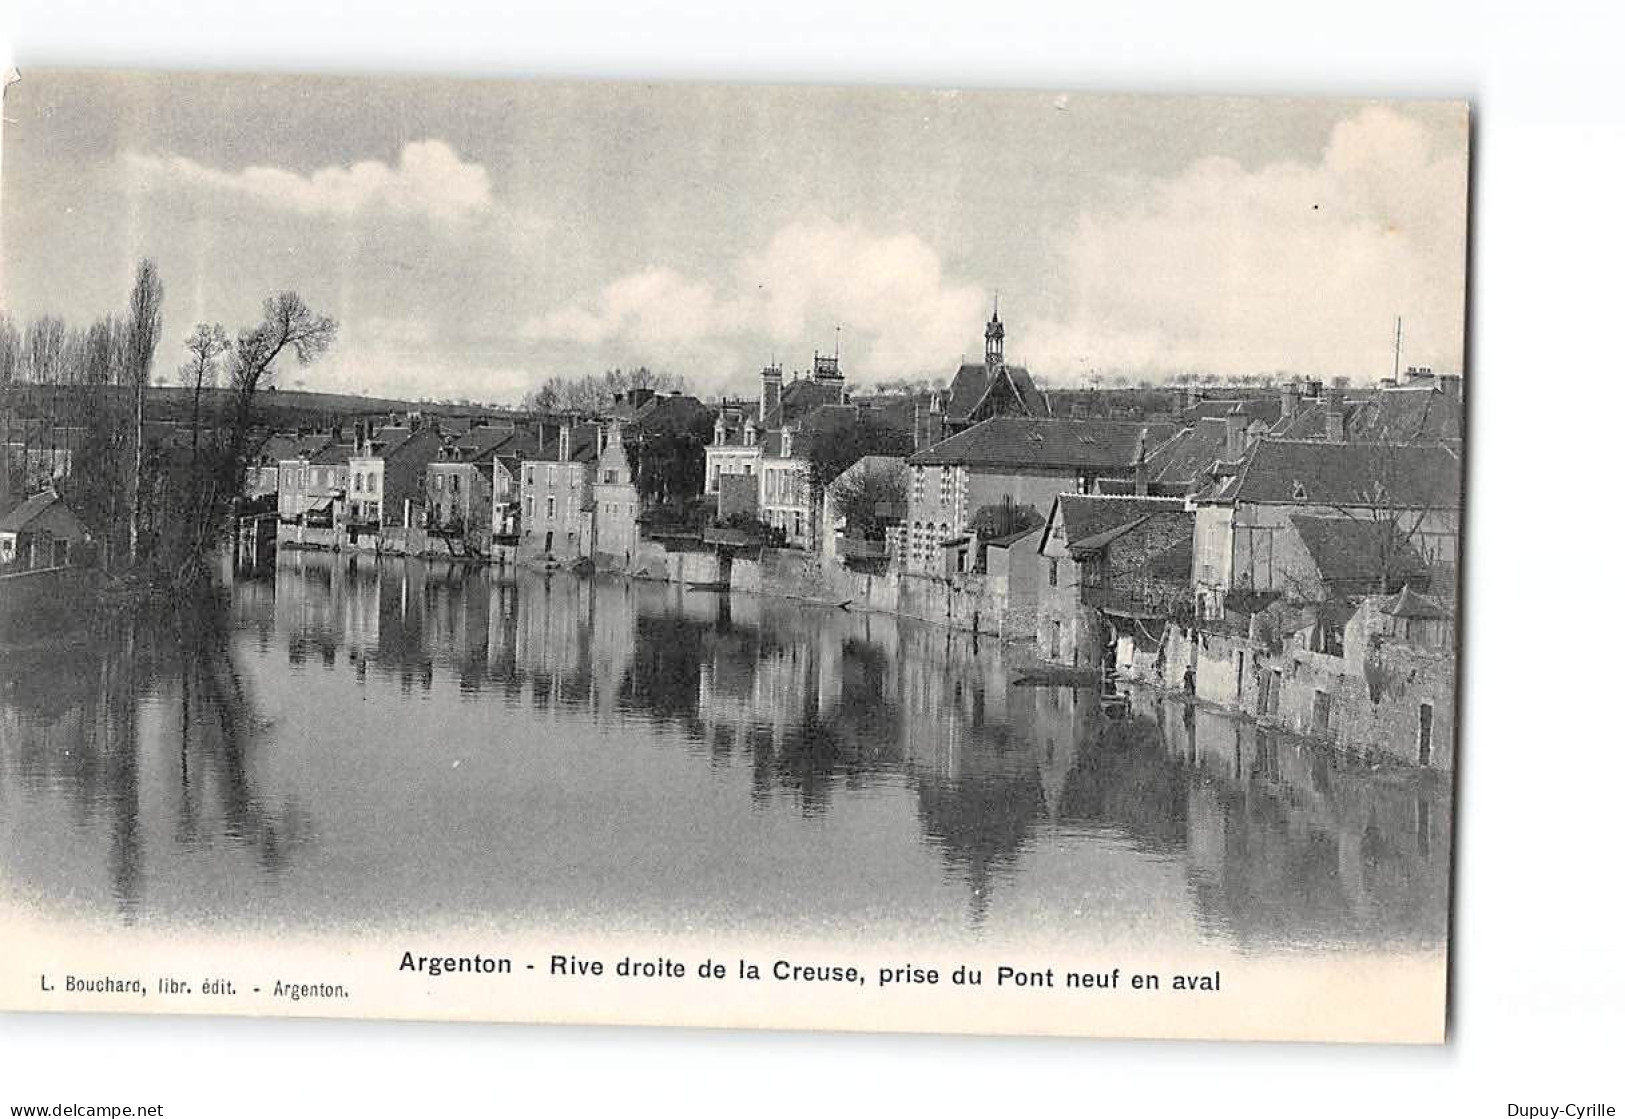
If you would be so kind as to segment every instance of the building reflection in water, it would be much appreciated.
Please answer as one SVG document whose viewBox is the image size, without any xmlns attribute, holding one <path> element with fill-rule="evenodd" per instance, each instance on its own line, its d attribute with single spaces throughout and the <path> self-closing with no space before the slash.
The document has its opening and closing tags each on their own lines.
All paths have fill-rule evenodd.
<svg viewBox="0 0 1625 1119">
<path fill-rule="evenodd" d="M 1249 950 L 1351 944 L 1439 945 L 1445 936 L 1450 824 L 1448 788 L 1425 774 L 1375 771 L 1318 746 L 1275 738 L 1246 722 L 1145 693 L 1108 719 L 1093 691 L 1019 683 L 998 644 L 904 620 L 637 582 L 294 551 L 269 574 L 237 579 L 230 600 L 153 630 L 117 624 L 98 640 L 30 658 L 6 657 L 1 723 L 4 804 L 49 802 L 68 813 L 67 833 L 6 846 L 7 872 L 43 895 L 77 882 L 89 847 L 100 846 L 111 906 L 129 921 L 206 891 L 149 889 L 149 868 L 230 878 L 246 867 L 199 851 L 246 853 L 266 889 L 324 835 L 364 835 L 370 816 L 340 827 L 327 808 L 303 808 L 297 779 L 267 760 L 296 747 L 277 733 L 279 713 L 258 710 L 250 678 L 281 695 L 290 673 L 332 742 L 297 755 L 324 796 L 386 815 L 391 797 L 458 798 L 457 786 L 424 789 L 357 761 L 401 746 L 400 731 L 371 730 L 379 717 L 452 739 L 457 750 L 502 752 L 515 746 L 514 717 L 545 743 L 594 736 L 603 750 L 566 769 L 544 752 L 520 754 L 486 806 L 465 806 L 468 850 L 507 842 L 508 890 L 518 911 L 535 912 L 534 864 L 506 837 L 547 823 L 502 818 L 512 787 L 637 811 L 639 832 L 682 847 L 698 881 L 727 853 L 753 868 L 726 880 L 738 909 L 814 925 L 830 899 L 772 878 L 818 864 L 825 891 L 876 894 L 901 921 L 979 929 L 1011 905 L 1037 920 L 1095 905 L 1099 922 L 1129 921 L 1154 893 L 1185 913 L 1202 940 Z M 691 757 L 674 770 L 648 752 L 678 742 Z M 631 875 L 650 849 L 618 831 Z M 852 846 L 836 850 L 832 829 L 862 815 Z M 780 806 L 793 807 L 791 830 L 768 830 Z M 313 671 L 347 687 L 312 689 Z M 327 881 L 322 888 L 341 897 L 353 883 Z M 944 913 L 941 889 L 959 899 Z M 745 842 L 780 845 L 763 855 Z"/>
</svg>

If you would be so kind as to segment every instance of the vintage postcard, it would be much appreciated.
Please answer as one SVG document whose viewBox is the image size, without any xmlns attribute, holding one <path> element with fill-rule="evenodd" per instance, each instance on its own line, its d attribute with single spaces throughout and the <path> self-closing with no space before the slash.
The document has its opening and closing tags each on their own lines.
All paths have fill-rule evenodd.
<svg viewBox="0 0 1625 1119">
<path fill-rule="evenodd" d="M 42 71 L 7 76 L 0 191 L 0 1005 L 10 1009 L 1430 1043 L 1444 1038 L 1452 851 L 1463 460 L 1468 107 L 1460 103 L 933 90 Z"/>
</svg>

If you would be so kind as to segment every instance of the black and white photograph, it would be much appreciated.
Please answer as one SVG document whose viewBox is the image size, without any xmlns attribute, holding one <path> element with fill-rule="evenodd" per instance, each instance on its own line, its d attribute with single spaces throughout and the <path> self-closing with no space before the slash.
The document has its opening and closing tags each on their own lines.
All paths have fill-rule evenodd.
<svg viewBox="0 0 1625 1119">
<path fill-rule="evenodd" d="M 0 1003 L 14 1009 L 1433 1043 L 1444 1039 L 1454 830 L 1466 447 L 1469 110 L 1463 101 L 1033 92 L 923 88 L 28 69 L 7 76 L 0 185 L 0 932 Z"/>
</svg>

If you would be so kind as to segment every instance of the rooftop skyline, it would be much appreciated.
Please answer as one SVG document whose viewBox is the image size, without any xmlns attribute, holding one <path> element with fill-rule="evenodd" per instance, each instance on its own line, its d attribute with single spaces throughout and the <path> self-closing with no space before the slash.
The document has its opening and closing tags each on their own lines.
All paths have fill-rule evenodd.
<svg viewBox="0 0 1625 1119">
<path fill-rule="evenodd" d="M 1057 388 L 1100 374 L 1158 378 L 1180 373 L 1381 377 L 1392 370 L 1394 317 L 1405 317 L 1404 363 L 1460 371 L 1464 336 L 1467 120 L 1461 104 L 1080 95 L 852 88 L 708 86 L 33 72 L 8 91 L 0 208 L 5 309 L 19 321 L 50 312 L 76 323 L 122 308 L 137 259 L 152 256 L 166 284 L 165 330 L 153 374 L 173 379 L 192 323 L 251 324 L 265 295 L 289 287 L 341 321 L 337 347 L 314 367 L 283 370 L 283 387 L 513 402 L 546 377 L 644 365 L 684 375 L 692 392 L 752 393 L 758 368 L 774 357 L 791 372 L 838 345 L 851 383 L 950 377 L 962 357 L 976 362 L 995 291 L 1007 330 L 1006 356 Z"/>
</svg>

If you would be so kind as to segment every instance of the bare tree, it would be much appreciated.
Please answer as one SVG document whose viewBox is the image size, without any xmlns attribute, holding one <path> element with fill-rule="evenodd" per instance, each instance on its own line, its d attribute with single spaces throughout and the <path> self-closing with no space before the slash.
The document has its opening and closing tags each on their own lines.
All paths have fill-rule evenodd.
<svg viewBox="0 0 1625 1119">
<path fill-rule="evenodd" d="M 5 311 L 0 311 L 0 385 L 9 385 L 19 380 L 23 364 L 22 338 L 13 319 Z"/>
<path fill-rule="evenodd" d="M 199 323 L 184 343 L 191 357 L 182 371 L 186 381 L 193 387 L 192 416 L 192 450 L 195 459 L 198 445 L 201 395 L 203 387 L 215 387 L 218 362 L 231 349 L 231 343 L 224 328 L 219 323 Z"/>
<path fill-rule="evenodd" d="M 166 520 L 170 529 L 157 560 L 175 583 L 184 587 L 196 582 L 204 572 L 206 558 L 227 525 L 234 506 L 241 496 L 254 425 L 254 399 L 274 377 L 279 360 L 291 354 L 300 365 L 310 364 L 329 349 L 336 336 L 337 324 L 332 318 L 312 311 L 296 293 L 286 290 L 266 300 L 260 323 L 239 333 L 228 368 L 232 402 L 224 439 L 211 443 L 192 464 L 183 507 L 172 510 Z M 211 352 L 218 339 L 212 338 L 207 348 Z M 222 349 L 212 359 L 225 355 Z"/>
<path fill-rule="evenodd" d="M 133 387 L 135 404 L 134 465 L 131 477 L 132 492 L 129 537 L 129 559 L 133 565 L 138 557 L 139 533 L 142 511 L 142 474 L 144 451 L 145 392 L 150 375 L 153 357 L 162 332 L 162 314 L 163 286 L 153 262 L 144 257 L 138 265 L 136 278 L 130 294 L 124 354 L 128 384 Z"/>
</svg>

